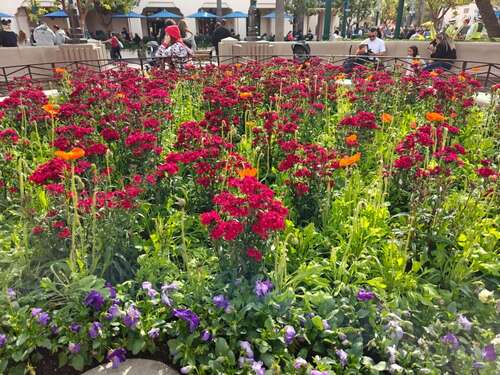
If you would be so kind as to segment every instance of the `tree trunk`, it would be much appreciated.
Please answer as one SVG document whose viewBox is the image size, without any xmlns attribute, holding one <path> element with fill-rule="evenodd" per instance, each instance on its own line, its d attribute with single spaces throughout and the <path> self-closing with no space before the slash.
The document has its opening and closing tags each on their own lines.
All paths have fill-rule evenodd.
<svg viewBox="0 0 500 375">
<path fill-rule="evenodd" d="M 216 5 L 216 14 L 220 19 L 222 16 L 222 0 L 217 0 Z"/>
<path fill-rule="evenodd" d="M 500 28 L 499 23 L 496 17 L 490 0 L 474 0 L 477 6 L 483 22 L 488 34 L 488 38 L 496 38 L 500 37 Z"/>
<path fill-rule="evenodd" d="M 275 19 L 275 40 L 279 42 L 283 41 L 284 39 L 284 0 L 276 0 Z"/>
</svg>

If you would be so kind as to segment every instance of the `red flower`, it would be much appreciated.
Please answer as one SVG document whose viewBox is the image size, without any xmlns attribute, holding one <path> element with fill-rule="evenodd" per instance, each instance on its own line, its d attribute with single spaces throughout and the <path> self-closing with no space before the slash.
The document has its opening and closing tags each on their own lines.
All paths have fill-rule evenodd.
<svg viewBox="0 0 500 375">
<path fill-rule="evenodd" d="M 215 221 L 217 222 L 220 221 L 220 218 L 219 214 L 215 211 L 211 211 L 207 212 L 200 214 L 200 222 L 204 225 L 208 225 Z"/>
<path fill-rule="evenodd" d="M 247 250 L 247 256 L 251 258 L 255 261 L 258 262 L 262 261 L 263 257 L 263 255 L 260 251 L 255 248 L 250 248 L 248 249 Z"/>
<path fill-rule="evenodd" d="M 482 167 L 477 169 L 476 168 L 476 173 L 480 176 L 484 178 L 488 178 L 491 176 L 496 176 L 496 172 L 492 169 L 488 167 Z"/>
<path fill-rule="evenodd" d="M 58 237 L 62 239 L 65 239 L 70 237 L 71 235 L 71 230 L 70 232 L 69 228 L 65 227 L 63 230 L 58 233 Z"/>
<path fill-rule="evenodd" d="M 43 227 L 39 226 L 35 226 L 34 228 L 33 226 L 32 233 L 34 235 L 40 235 L 44 231 Z"/>
</svg>

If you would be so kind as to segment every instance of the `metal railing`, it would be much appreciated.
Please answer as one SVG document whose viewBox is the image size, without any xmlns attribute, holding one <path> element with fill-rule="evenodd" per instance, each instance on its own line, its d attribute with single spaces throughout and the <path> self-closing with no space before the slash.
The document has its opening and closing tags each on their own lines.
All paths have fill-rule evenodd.
<svg viewBox="0 0 500 375">
<path fill-rule="evenodd" d="M 57 68 L 63 68 L 70 73 L 85 68 L 99 72 L 103 72 L 110 69 L 116 69 L 124 65 L 137 69 L 143 73 L 150 69 L 153 58 L 128 58 L 117 60 L 105 59 L 95 60 L 66 61 L 47 63 L 19 65 L 0 67 L 0 95 L 5 95 L 11 87 L 15 86 L 15 79 L 27 76 L 32 80 L 40 84 L 45 88 L 50 88 L 54 82 L 58 79 Z M 476 61 L 454 60 L 450 68 L 446 70 L 444 74 L 457 74 L 461 72 L 471 73 L 481 84 L 483 90 L 488 90 L 491 86 L 500 83 L 500 63 L 493 63 Z M 412 61 L 408 57 L 388 56 L 372 60 L 365 64 L 353 63 L 357 65 L 366 65 L 378 70 L 397 71 L 402 73 L 413 70 Z M 226 56 L 219 56 L 217 60 L 222 64 L 244 63 L 252 61 L 266 62 L 276 58 L 293 59 L 293 55 L 280 56 L 272 55 L 230 55 Z M 348 55 L 340 55 L 336 56 L 311 56 L 311 57 L 334 65 L 341 66 L 347 61 L 360 56 Z M 200 67 L 218 63 L 209 54 L 197 55 L 193 61 L 195 66 Z M 432 61 L 439 61 L 439 59 L 432 59 Z"/>
</svg>

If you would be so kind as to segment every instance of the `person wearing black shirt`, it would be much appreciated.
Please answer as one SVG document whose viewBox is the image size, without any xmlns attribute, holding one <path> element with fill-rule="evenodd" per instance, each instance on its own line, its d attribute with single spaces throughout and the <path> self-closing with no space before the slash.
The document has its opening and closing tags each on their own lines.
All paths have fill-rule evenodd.
<svg viewBox="0 0 500 375">
<path fill-rule="evenodd" d="M 426 66 L 423 70 L 431 71 L 437 68 L 441 68 L 447 70 L 451 68 L 453 61 L 457 59 L 456 49 L 453 40 L 445 33 L 439 33 L 435 41 L 431 42 L 428 48 L 432 51 L 431 58 L 442 59 L 434 61 Z"/>
<path fill-rule="evenodd" d="M 3 20 L 1 21 L 2 25 L 2 29 L 0 32 L 0 46 L 3 47 L 17 47 L 18 45 L 17 38 L 17 34 L 10 30 L 10 25 L 11 21 Z"/>
<path fill-rule="evenodd" d="M 216 26 L 214 31 L 212 35 L 212 45 L 214 46 L 217 56 L 218 61 L 220 62 L 219 59 L 219 43 L 224 39 L 231 36 L 231 34 L 229 30 L 225 27 L 224 22 L 225 21 L 221 21 L 216 23 Z"/>
</svg>

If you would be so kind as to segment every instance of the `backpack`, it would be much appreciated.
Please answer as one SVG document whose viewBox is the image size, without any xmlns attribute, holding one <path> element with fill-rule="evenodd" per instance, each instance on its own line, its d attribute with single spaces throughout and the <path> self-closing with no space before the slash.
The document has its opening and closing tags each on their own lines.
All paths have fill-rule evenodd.
<svg viewBox="0 0 500 375">
<path fill-rule="evenodd" d="M 303 41 L 292 44 L 292 48 L 293 56 L 295 61 L 299 63 L 303 63 L 310 59 L 310 55 L 311 49 L 309 45 L 304 41 Z"/>
</svg>

